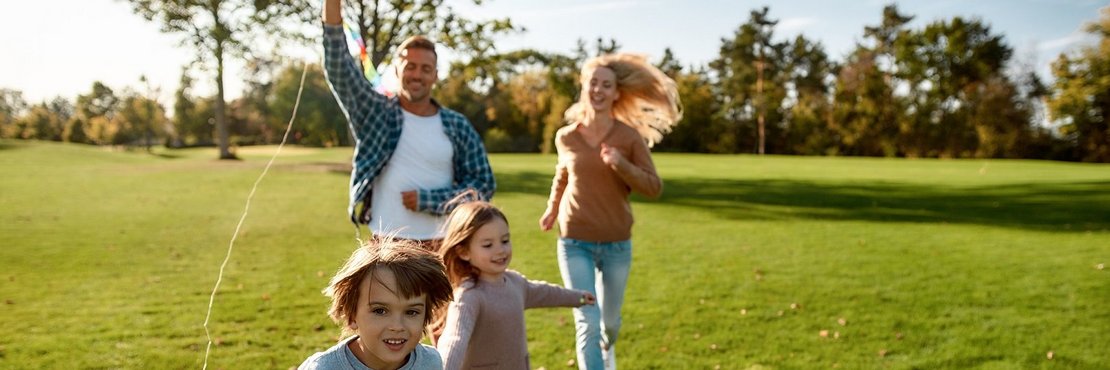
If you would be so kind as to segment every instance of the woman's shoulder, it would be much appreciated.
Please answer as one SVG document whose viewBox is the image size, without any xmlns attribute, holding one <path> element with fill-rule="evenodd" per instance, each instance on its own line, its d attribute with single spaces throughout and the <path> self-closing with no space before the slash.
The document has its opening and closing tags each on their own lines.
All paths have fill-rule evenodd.
<svg viewBox="0 0 1110 370">
<path fill-rule="evenodd" d="M 578 125 L 577 123 L 570 123 L 565 125 L 558 129 L 555 135 L 556 139 L 563 139 L 568 135 L 574 132 Z"/>
<path fill-rule="evenodd" d="M 614 124 L 612 129 L 614 134 L 619 134 L 620 137 L 627 137 L 630 135 L 634 135 L 635 137 L 639 137 L 638 131 L 630 124 L 619 120 L 615 120 Z"/>
</svg>

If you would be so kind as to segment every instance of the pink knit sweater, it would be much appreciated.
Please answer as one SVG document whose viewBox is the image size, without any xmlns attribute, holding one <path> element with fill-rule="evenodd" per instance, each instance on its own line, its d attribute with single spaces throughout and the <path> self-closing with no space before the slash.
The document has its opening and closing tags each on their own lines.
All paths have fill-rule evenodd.
<svg viewBox="0 0 1110 370">
<path fill-rule="evenodd" d="M 505 369 L 529 369 L 524 314 L 524 309 L 538 307 L 579 307 L 585 292 L 568 289 L 541 281 L 530 281 L 516 271 L 508 270 L 503 274 L 503 281 L 496 283 L 482 281 L 466 280 L 456 289 L 454 301 L 449 306 L 445 329 L 437 344 L 437 349 L 441 354 L 446 370 L 478 368 Z"/>
</svg>

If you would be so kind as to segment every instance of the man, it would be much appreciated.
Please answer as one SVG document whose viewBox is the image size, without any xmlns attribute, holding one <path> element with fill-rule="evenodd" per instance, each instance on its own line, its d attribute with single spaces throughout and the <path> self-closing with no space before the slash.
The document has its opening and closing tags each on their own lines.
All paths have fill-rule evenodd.
<svg viewBox="0 0 1110 370">
<path fill-rule="evenodd" d="M 481 199 L 490 199 L 496 187 L 482 140 L 468 120 L 459 113 L 441 106 L 431 96 L 431 90 L 438 77 L 436 45 L 423 36 L 410 37 L 398 46 L 394 63 L 401 85 L 396 97 L 387 97 L 374 91 L 349 53 L 346 38 L 343 32 L 339 0 L 325 0 L 323 13 L 324 29 L 325 69 L 329 83 L 346 116 L 355 141 L 355 145 L 348 210 L 353 223 L 367 224 L 375 235 L 394 233 L 396 237 L 420 241 L 427 245 L 432 241 L 441 238 L 439 234 L 444 215 L 453 208 L 450 201 L 460 194 L 472 192 Z"/>
</svg>

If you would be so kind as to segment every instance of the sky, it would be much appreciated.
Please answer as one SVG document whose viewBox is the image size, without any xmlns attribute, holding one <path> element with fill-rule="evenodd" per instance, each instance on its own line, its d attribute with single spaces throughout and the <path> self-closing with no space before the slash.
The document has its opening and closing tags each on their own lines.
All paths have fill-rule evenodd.
<svg viewBox="0 0 1110 370">
<path fill-rule="evenodd" d="M 468 18 L 479 19 L 510 17 L 516 25 L 525 27 L 527 32 L 498 38 L 496 44 L 500 52 L 526 48 L 571 54 L 580 38 L 592 44 L 599 37 L 616 40 L 624 51 L 644 53 L 656 61 L 668 46 L 683 65 L 704 65 L 717 55 L 722 38 L 730 37 L 749 17 L 750 11 L 768 5 L 771 18 L 779 21 L 774 34 L 782 41 L 800 35 L 821 42 L 832 59 L 840 61 L 862 40 L 864 26 L 877 25 L 889 0 L 785 0 L 766 2 L 726 0 L 484 0 L 480 8 L 465 0 L 445 0 Z M 180 35 L 159 33 L 158 25 L 132 13 L 130 5 L 122 0 L 27 0 L 6 2 L 0 9 L 0 49 L 6 54 L 0 58 L 0 88 L 19 90 L 31 105 L 60 96 L 72 100 L 79 94 L 88 93 L 96 80 L 118 91 L 128 88 L 144 91 L 138 77 L 143 74 L 161 93 L 163 104 L 170 105 L 184 66 L 194 59 L 194 49 L 178 46 Z M 919 0 L 915 1 L 894 1 L 902 14 L 916 16 L 907 26 L 917 30 L 929 23 L 957 16 L 980 19 L 1015 49 L 1013 63 L 1031 63 L 1042 76 L 1049 79 L 1048 65 L 1061 53 L 1072 52 L 1094 40 L 1081 30 L 1084 24 L 1098 19 L 1099 9 L 1110 6 L 1110 0 Z M 243 88 L 242 63 L 232 62 L 225 81 L 229 99 L 238 96 Z M 294 53 L 301 59 L 318 62 L 321 48 L 310 45 Z M 198 76 L 200 94 L 215 89 Z M 445 72 L 447 61 L 441 61 L 441 72 Z"/>
</svg>

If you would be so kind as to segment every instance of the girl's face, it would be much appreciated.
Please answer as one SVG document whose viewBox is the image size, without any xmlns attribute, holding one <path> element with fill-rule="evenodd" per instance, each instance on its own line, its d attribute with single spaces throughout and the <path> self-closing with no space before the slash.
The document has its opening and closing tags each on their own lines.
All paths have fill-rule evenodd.
<svg viewBox="0 0 1110 370">
<path fill-rule="evenodd" d="M 500 281 L 501 276 L 507 268 L 512 256 L 512 248 L 508 226 L 505 220 L 495 217 L 491 221 L 480 227 L 472 236 L 460 254 L 460 258 L 468 262 L 480 271 L 479 278 L 488 281 Z"/>
<path fill-rule="evenodd" d="M 358 340 L 350 342 L 349 347 L 359 360 L 372 369 L 396 369 L 405 364 L 409 355 L 420 342 L 426 311 L 426 294 L 408 298 L 399 297 L 395 276 L 391 270 L 383 268 L 374 271 L 372 276 L 365 278 L 359 288 L 360 295 L 356 314 L 350 327 L 359 334 Z"/>
<path fill-rule="evenodd" d="M 619 98 L 615 73 L 610 69 L 606 67 L 595 67 L 591 69 L 586 69 L 583 74 L 583 87 L 582 96 L 587 98 L 594 111 L 608 111 L 612 108 L 613 102 Z"/>
</svg>

